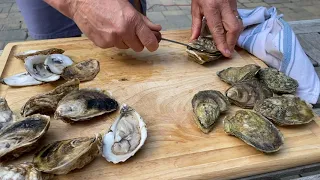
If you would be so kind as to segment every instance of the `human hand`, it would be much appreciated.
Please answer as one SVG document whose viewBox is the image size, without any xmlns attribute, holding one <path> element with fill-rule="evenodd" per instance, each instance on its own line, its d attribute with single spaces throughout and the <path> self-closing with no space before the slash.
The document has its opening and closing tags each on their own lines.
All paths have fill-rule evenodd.
<svg viewBox="0 0 320 180">
<path fill-rule="evenodd" d="M 83 33 L 99 47 L 104 48 L 116 47 L 122 49 L 132 48 L 134 51 L 138 52 L 142 51 L 145 47 L 150 51 L 155 51 L 159 46 L 158 41 L 154 33 L 160 33 L 161 27 L 160 25 L 153 24 L 149 19 L 140 13 L 130 4 L 128 0 L 44 0 L 49 4 L 68 17 L 74 20 Z"/>
<path fill-rule="evenodd" d="M 192 0 L 191 10 L 192 12 L 192 30 L 191 41 L 199 37 L 201 29 L 203 15 L 206 19 L 207 25 L 213 37 L 215 43 L 219 51 L 226 57 L 231 57 L 233 51 L 239 37 L 239 36 L 243 29 L 243 25 L 241 20 L 236 17 L 238 15 L 237 8 L 237 0 Z"/>
</svg>

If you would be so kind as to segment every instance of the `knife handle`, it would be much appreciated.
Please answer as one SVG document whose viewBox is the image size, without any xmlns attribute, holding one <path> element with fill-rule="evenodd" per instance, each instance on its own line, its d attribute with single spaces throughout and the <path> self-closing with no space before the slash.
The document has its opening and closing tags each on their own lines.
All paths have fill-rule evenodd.
<svg viewBox="0 0 320 180">
<path fill-rule="evenodd" d="M 153 31 L 153 32 L 156 37 L 158 41 L 158 44 L 161 40 L 162 36 L 160 32 L 158 31 Z"/>
</svg>

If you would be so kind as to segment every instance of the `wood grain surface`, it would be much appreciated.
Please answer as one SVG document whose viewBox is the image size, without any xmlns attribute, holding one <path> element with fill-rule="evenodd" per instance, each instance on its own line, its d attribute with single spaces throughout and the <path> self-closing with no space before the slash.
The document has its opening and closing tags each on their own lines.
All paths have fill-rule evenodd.
<svg viewBox="0 0 320 180">
<path fill-rule="evenodd" d="M 69 174 L 55 177 L 57 179 L 73 179 L 77 180 L 88 179 L 92 180 L 113 179 L 229 179 L 268 172 L 303 165 L 320 162 L 320 120 L 316 120 L 307 125 L 296 127 L 279 127 L 285 138 L 285 144 L 279 152 L 267 155 L 256 150 L 235 137 L 225 134 L 222 127 L 222 120 L 226 114 L 222 114 L 212 132 L 204 135 L 197 127 L 192 118 L 191 100 L 194 94 L 201 90 L 212 89 L 224 92 L 229 86 L 218 79 L 215 72 L 231 66 L 241 66 L 251 63 L 255 63 L 263 67 L 265 66 L 260 60 L 250 55 L 246 51 L 238 49 L 232 59 L 223 59 L 204 65 L 200 65 L 188 60 L 185 47 L 162 41 L 158 50 L 152 53 L 145 51 L 138 53 L 128 50 L 109 49 L 105 50 L 97 48 L 86 38 L 65 39 L 34 41 L 7 44 L 0 61 L 0 69 L 3 78 L 24 71 L 23 61 L 13 58 L 13 54 L 33 49 L 61 48 L 66 50 L 65 54 L 77 62 L 91 58 L 95 58 L 100 61 L 101 71 L 93 81 L 81 83 L 80 87 L 94 87 L 109 90 L 120 104 L 126 103 L 136 109 L 146 121 L 148 132 L 148 137 L 145 144 L 135 156 L 123 163 L 115 165 L 106 161 L 103 157 L 99 156 L 93 162 L 81 169 L 73 171 Z M 101 116 L 89 121 L 70 125 L 57 120 L 52 119 L 49 130 L 40 143 L 40 147 L 52 141 L 84 136 L 92 136 L 96 133 L 107 131 L 119 112 Z M 6 98 L 10 106 L 15 112 L 19 112 L 23 104 L 32 96 L 51 90 L 65 81 L 61 80 L 56 82 L 31 87 L 13 88 L 4 85 L 0 85 L 0 95 Z M 189 39 L 190 31 L 163 31 L 163 37 L 179 41 L 185 42 Z M 11 163 L 15 163 L 32 160 L 34 151 L 24 155 Z M 228 114 L 234 113 L 237 109 L 233 106 Z"/>
</svg>

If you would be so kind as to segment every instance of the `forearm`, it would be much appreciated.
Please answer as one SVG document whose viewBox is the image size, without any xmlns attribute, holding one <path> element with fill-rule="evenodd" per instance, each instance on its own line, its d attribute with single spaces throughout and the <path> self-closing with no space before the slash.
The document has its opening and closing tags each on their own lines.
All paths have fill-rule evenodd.
<svg viewBox="0 0 320 180">
<path fill-rule="evenodd" d="M 44 0 L 45 2 L 51 6 L 56 9 L 61 13 L 70 18 L 73 19 L 73 16 L 80 4 L 82 4 L 87 0 Z"/>
</svg>

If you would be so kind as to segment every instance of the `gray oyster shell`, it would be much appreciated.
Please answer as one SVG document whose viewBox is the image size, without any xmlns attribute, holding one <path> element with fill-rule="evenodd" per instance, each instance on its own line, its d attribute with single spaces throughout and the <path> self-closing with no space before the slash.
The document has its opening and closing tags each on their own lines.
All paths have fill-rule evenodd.
<svg viewBox="0 0 320 180">
<path fill-rule="evenodd" d="M 220 79 L 228 84 L 232 85 L 239 82 L 255 78 L 256 75 L 260 69 L 260 66 L 259 66 L 255 64 L 250 64 L 240 67 L 230 67 L 217 72 L 217 75 Z"/>
<path fill-rule="evenodd" d="M 59 54 L 63 54 L 65 51 L 62 49 L 56 48 L 49 48 L 51 49 L 39 50 L 32 50 L 20 53 L 15 55 L 15 58 L 22 60 L 24 60 L 28 57 L 30 56 L 41 55 Z"/>
<path fill-rule="evenodd" d="M 67 80 L 75 79 L 75 78 L 80 80 L 80 82 L 93 80 L 97 75 L 100 71 L 100 66 L 99 61 L 98 61 L 94 59 L 88 59 L 90 60 L 83 61 L 68 67 L 66 67 L 61 75 L 61 77 Z"/>
<path fill-rule="evenodd" d="M 14 119 L 14 115 L 13 113 L 9 107 L 5 98 L 1 97 L 0 98 L 0 130 L 4 128 L 8 125 L 12 123 Z"/>
<path fill-rule="evenodd" d="M 228 116 L 223 120 L 224 128 L 225 132 L 238 138 L 256 149 L 265 153 L 270 153 L 278 151 L 284 143 L 284 139 L 282 134 L 271 122 L 261 115 L 253 111 L 249 110 L 239 110 L 232 116 Z"/>
<path fill-rule="evenodd" d="M 54 177 L 48 174 L 42 173 L 35 168 L 33 164 L 34 163 L 27 162 L 16 165 L 14 165 L 0 166 L 0 179 L 3 180 L 48 180 L 53 178 Z"/>
</svg>

